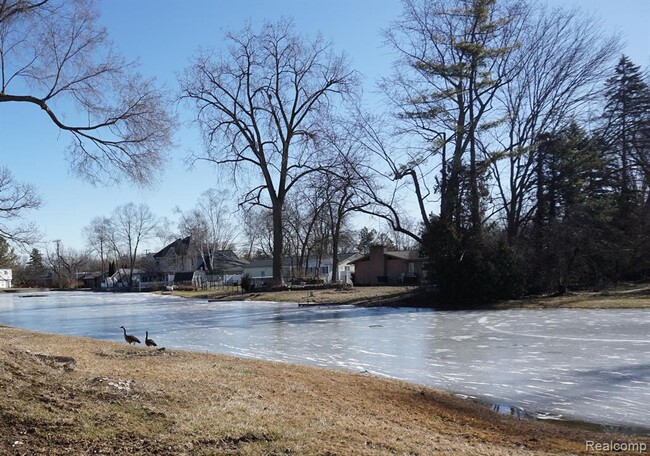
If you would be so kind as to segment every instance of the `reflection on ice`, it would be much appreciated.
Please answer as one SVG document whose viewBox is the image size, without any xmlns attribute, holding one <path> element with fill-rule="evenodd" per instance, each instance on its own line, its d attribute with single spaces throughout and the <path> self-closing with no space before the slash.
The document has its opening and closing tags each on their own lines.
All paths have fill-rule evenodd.
<svg viewBox="0 0 650 456">
<path fill-rule="evenodd" d="M 48 293 L 36 298 L 5 294 L 0 296 L 0 324 L 45 331 L 118 341 L 122 340 L 122 324 L 141 339 L 147 330 L 160 346 L 225 353 L 242 356 L 347 369 L 415 382 L 489 400 L 502 412 L 593 421 L 614 426 L 647 426 L 650 421 L 650 353 L 650 312 L 646 310 L 531 310 L 440 312 L 418 309 L 335 307 L 300 307 L 296 305 L 259 302 L 209 302 L 143 294 Z"/>
</svg>

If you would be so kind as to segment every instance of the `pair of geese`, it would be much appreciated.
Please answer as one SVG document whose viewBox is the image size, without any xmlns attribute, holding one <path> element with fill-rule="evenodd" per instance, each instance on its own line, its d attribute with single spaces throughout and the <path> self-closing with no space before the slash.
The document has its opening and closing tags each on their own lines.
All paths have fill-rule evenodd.
<svg viewBox="0 0 650 456">
<path fill-rule="evenodd" d="M 121 326 L 124 332 L 124 338 L 126 342 L 130 344 L 141 343 L 139 339 L 135 336 L 127 334 L 124 326 Z M 153 339 L 148 338 L 148 331 L 146 331 L 145 340 L 146 347 L 147 346 L 152 346 L 154 347 L 158 345 L 153 341 Z"/>
</svg>

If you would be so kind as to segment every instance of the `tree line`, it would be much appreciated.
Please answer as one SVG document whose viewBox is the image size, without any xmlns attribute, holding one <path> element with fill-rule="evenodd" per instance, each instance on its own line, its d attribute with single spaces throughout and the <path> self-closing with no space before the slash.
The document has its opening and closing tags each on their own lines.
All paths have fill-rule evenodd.
<svg viewBox="0 0 650 456">
<path fill-rule="evenodd" d="M 282 257 L 288 254 L 301 259 L 325 251 L 334 257 L 355 245 L 349 224 L 354 213 L 385 221 L 396 244 L 420 248 L 429 260 L 429 279 L 438 285 L 443 298 L 452 302 L 482 301 L 648 277 L 650 177 L 648 74 L 623 55 L 619 38 L 604 35 L 597 21 L 574 10 L 551 8 L 520 0 L 402 0 L 403 12 L 382 34 L 394 60 L 394 72 L 378 81 L 387 111 L 369 110 L 362 101 L 360 75 L 328 40 L 299 34 L 290 18 L 226 33 L 224 51 L 198 53 L 179 78 L 178 99 L 194 112 L 206 147 L 189 158 L 215 164 L 220 173 L 228 171 L 241 195 L 237 202 L 244 214 L 248 256 L 258 251 L 273 257 L 274 283 L 281 283 Z M 26 102 L 44 109 L 57 126 L 71 135 L 70 153 L 76 168 L 92 181 L 111 176 L 146 184 L 169 147 L 175 122 L 160 91 L 107 46 L 107 31 L 96 28 L 96 14 L 90 2 L 12 0 L 0 2 L 0 57 L 3 69 L 0 102 Z M 41 203 L 32 187 L 14 182 L 6 169 L 0 191 L 16 203 L 1 212 L 0 231 L 5 240 L 28 242 L 34 227 L 8 223 Z M 194 211 L 180 212 L 183 229 L 199 239 L 218 238 L 217 232 L 230 229 L 214 196 L 206 195 Z M 55 109 L 58 99 L 71 101 L 86 114 L 64 125 Z M 32 96 L 17 95 L 30 87 Z M 100 225 L 119 231 L 105 220 Z"/>
<path fill-rule="evenodd" d="M 12 268 L 14 286 L 40 287 L 51 286 L 65 289 L 83 286 L 82 277 L 99 273 L 102 280 L 119 272 L 120 281 L 133 284 L 133 271 L 137 270 L 153 276 L 168 272 L 159 270 L 153 254 L 180 239 L 191 238 L 187 250 L 188 260 L 201 259 L 209 275 L 218 276 L 223 272 L 212 268 L 225 251 L 231 251 L 243 259 L 250 260 L 270 258 L 271 232 L 271 214 L 260 212 L 238 212 L 224 191 L 213 187 L 199 196 L 195 208 L 186 211 L 176 208 L 177 219 L 175 223 L 152 212 L 148 205 L 130 203 L 118 206 L 109 214 L 95 217 L 83 230 L 85 245 L 82 249 L 67 246 L 59 240 L 44 244 L 42 248 L 33 247 L 25 258 L 21 258 L 5 240 L 0 238 L 0 268 Z M 303 280 L 309 277 L 308 261 L 322 259 L 333 254 L 327 219 L 321 219 L 321 210 L 311 213 L 303 213 L 294 217 L 305 217 L 303 226 L 318 225 L 317 229 L 302 229 L 300 224 L 295 225 L 297 231 L 287 230 L 285 237 L 287 255 L 292 257 L 295 277 Z M 344 252 L 368 252 L 372 244 L 379 242 L 397 248 L 399 239 L 393 238 L 386 233 L 366 228 L 357 231 L 351 227 L 344 227 L 339 244 Z M 249 228 L 242 231 L 242 225 Z"/>
</svg>

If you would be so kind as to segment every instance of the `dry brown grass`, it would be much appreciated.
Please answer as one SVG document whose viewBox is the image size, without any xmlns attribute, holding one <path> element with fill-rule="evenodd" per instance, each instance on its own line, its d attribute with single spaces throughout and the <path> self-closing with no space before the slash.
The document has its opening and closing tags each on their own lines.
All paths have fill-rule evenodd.
<svg viewBox="0 0 650 456">
<path fill-rule="evenodd" d="M 596 434 L 502 416 L 474 403 L 416 385 L 338 371 L 191 352 L 150 350 L 109 342 L 0 328 L 0 454 L 120 454 L 197 455 L 220 454 L 376 455 L 391 454 L 427 455 L 444 454 L 495 455 L 537 454 L 584 454 L 586 441 L 631 440 L 627 437 Z M 64 363 L 71 367 L 69 357 L 74 358 L 74 370 L 65 370 Z M 650 445 L 650 438 L 633 438 Z"/>
<path fill-rule="evenodd" d="M 272 291 L 249 293 L 234 292 L 178 291 L 172 293 L 178 296 L 202 299 L 289 302 L 306 305 L 331 304 L 380 305 L 400 305 L 430 307 L 436 307 L 435 296 L 418 287 L 388 286 L 360 287 L 336 289 Z M 594 292 L 571 292 L 562 296 L 536 296 L 518 300 L 504 301 L 489 305 L 490 309 L 531 308 L 535 309 L 550 308 L 650 308 L 650 285 L 629 285 L 609 290 Z"/>
<path fill-rule="evenodd" d="M 173 291 L 174 295 L 191 298 L 223 300 L 261 301 L 286 302 L 305 304 L 355 304 L 370 305 L 374 303 L 384 303 L 388 301 L 398 301 L 418 290 L 418 287 L 398 286 L 380 286 L 376 287 L 354 287 L 311 289 L 301 289 L 278 291 L 261 291 L 248 293 L 224 291 Z"/>
<path fill-rule="evenodd" d="M 620 309 L 631 308 L 650 308 L 650 286 L 645 285 L 625 286 L 610 290 L 590 292 L 579 292 L 569 293 L 563 296 L 537 297 L 519 300 L 506 301 L 495 305 L 494 309 L 519 308 L 570 308 L 599 309 L 616 308 Z"/>
</svg>

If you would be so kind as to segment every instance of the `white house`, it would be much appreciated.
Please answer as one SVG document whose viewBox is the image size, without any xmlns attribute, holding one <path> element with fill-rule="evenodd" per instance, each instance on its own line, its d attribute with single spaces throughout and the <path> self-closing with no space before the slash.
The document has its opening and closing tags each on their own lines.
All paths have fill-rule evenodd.
<svg viewBox="0 0 650 456">
<path fill-rule="evenodd" d="M 0 269 L 0 288 L 11 288 L 12 286 L 12 269 Z"/>
<path fill-rule="evenodd" d="M 332 257 L 319 258 L 309 258 L 305 272 L 298 267 L 296 259 L 291 257 L 284 257 L 282 267 L 282 277 L 284 282 L 288 283 L 295 277 L 304 277 L 304 279 L 318 279 L 323 281 L 323 283 L 331 283 L 332 277 L 333 262 Z M 254 284 L 257 285 L 267 284 L 271 282 L 273 277 L 272 259 L 264 259 L 260 260 L 253 260 L 249 264 L 244 266 L 244 274 L 249 274 Z M 361 254 L 351 254 L 339 254 L 338 275 L 338 279 L 339 283 L 352 284 L 352 275 L 355 269 L 353 261 L 361 257 Z"/>
<path fill-rule="evenodd" d="M 330 256 L 319 259 L 317 258 L 310 258 L 307 265 L 307 275 L 314 278 L 323 280 L 326 283 L 331 283 L 332 279 L 333 263 L 333 258 Z M 338 282 L 345 284 L 352 284 L 352 275 L 355 271 L 354 261 L 362 256 L 360 254 L 348 253 L 343 253 L 338 255 Z"/>
<path fill-rule="evenodd" d="M 272 265 L 273 261 L 272 259 L 258 259 L 250 262 L 250 263 L 243 266 L 243 275 L 247 274 L 250 275 L 253 284 L 258 285 L 270 284 L 273 278 L 273 269 Z M 288 258 L 283 258 L 282 273 L 282 277 L 283 281 L 288 282 L 294 274 L 293 273 L 294 268 L 292 259 L 287 257 Z"/>
</svg>

